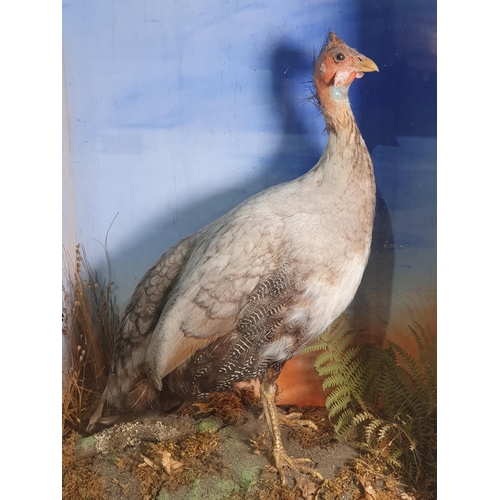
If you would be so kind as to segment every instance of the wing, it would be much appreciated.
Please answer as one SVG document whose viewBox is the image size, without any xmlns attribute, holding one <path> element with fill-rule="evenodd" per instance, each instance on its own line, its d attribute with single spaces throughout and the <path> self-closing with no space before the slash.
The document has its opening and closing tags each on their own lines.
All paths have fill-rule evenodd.
<svg viewBox="0 0 500 500">
<path fill-rule="evenodd" d="M 187 337 L 204 338 L 209 337 L 217 332 L 220 336 L 230 332 L 235 326 L 239 313 L 260 281 L 274 274 L 282 257 L 278 249 L 282 246 L 282 225 L 272 225 L 256 218 L 247 218 L 241 223 L 235 222 L 219 231 L 206 247 L 201 250 L 194 268 L 187 266 L 178 289 L 181 298 L 180 303 L 190 307 L 189 314 L 182 318 L 180 328 Z"/>
<path fill-rule="evenodd" d="M 231 213 L 204 229 L 197 246 L 193 250 L 174 287 L 155 329 L 147 352 L 146 371 L 157 388 L 161 388 L 161 379 L 200 349 L 235 330 L 241 312 L 261 283 L 275 275 L 285 257 L 283 246 L 284 221 L 280 218 L 273 218 L 270 211 L 255 213 L 251 211 L 244 211 L 240 214 Z"/>
<path fill-rule="evenodd" d="M 115 372 L 118 364 L 124 365 L 130 363 L 130 359 L 135 348 L 151 335 L 157 323 L 163 308 L 180 272 L 188 258 L 190 253 L 196 242 L 196 233 L 180 241 L 161 256 L 142 278 L 138 284 L 125 310 L 115 342 L 114 357 L 111 371 Z"/>
</svg>

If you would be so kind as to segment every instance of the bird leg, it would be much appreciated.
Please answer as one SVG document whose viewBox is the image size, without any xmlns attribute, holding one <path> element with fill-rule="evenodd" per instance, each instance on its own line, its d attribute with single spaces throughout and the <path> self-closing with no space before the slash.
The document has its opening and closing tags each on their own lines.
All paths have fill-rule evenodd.
<svg viewBox="0 0 500 500">
<path fill-rule="evenodd" d="M 303 464 L 311 461 L 310 459 L 302 458 L 293 458 L 288 456 L 283 447 L 279 425 L 280 421 L 283 421 L 278 412 L 275 401 L 276 393 L 276 382 L 268 377 L 269 370 L 264 377 L 260 387 L 260 393 L 264 409 L 264 413 L 271 437 L 272 441 L 272 452 L 277 470 L 283 485 L 287 483 L 284 473 L 284 467 L 303 473 L 308 473 L 321 480 L 324 478 L 314 469 Z"/>
</svg>

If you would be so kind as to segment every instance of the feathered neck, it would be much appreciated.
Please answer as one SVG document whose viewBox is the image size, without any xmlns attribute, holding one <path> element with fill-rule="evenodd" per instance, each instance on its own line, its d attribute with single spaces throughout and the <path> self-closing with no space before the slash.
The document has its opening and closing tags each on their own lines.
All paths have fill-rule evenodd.
<svg viewBox="0 0 500 500">
<path fill-rule="evenodd" d="M 353 131 L 359 132 L 350 104 L 348 96 L 349 86 L 341 87 L 332 86 L 323 86 L 317 89 L 318 99 L 322 113 L 325 119 L 326 124 L 326 128 L 329 133 L 337 136 L 341 136 L 345 134 L 351 135 Z"/>
</svg>

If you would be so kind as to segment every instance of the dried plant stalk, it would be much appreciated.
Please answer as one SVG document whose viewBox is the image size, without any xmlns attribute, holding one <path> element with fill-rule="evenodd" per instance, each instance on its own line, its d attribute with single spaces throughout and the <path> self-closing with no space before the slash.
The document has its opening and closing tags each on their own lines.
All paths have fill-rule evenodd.
<svg viewBox="0 0 500 500">
<path fill-rule="evenodd" d="M 67 287 L 63 285 L 63 321 L 62 330 L 66 351 L 64 358 L 64 382 L 62 402 L 62 428 L 63 436 L 74 430 L 81 431 L 84 427 L 83 423 L 90 416 L 92 397 L 101 393 L 104 389 L 109 369 L 113 342 L 118 325 L 118 317 L 112 291 L 112 282 L 100 281 L 96 273 L 91 267 L 82 246 L 77 244 L 75 251 L 76 255 L 76 270 L 71 264 L 66 253 L 66 279 Z"/>
</svg>

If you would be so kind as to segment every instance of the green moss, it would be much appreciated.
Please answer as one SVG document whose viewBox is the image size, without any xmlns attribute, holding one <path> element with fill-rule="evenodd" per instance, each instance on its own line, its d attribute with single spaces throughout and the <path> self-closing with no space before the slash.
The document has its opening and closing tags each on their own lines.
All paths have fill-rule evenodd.
<svg viewBox="0 0 500 500">
<path fill-rule="evenodd" d="M 79 439 L 75 446 L 74 452 L 76 457 L 82 458 L 91 457 L 97 453 L 96 446 L 96 440 L 94 436 Z"/>
<path fill-rule="evenodd" d="M 259 467 L 254 467 L 252 468 L 243 469 L 238 480 L 240 487 L 244 490 L 246 490 L 258 480 L 260 469 Z"/>
<path fill-rule="evenodd" d="M 232 494 L 240 489 L 238 485 L 234 481 L 230 480 L 223 479 L 218 481 L 217 487 L 214 491 L 214 496 L 215 494 L 214 500 L 219 500 L 227 499 L 231 498 Z"/>
<path fill-rule="evenodd" d="M 207 421 L 200 422 L 198 425 L 198 430 L 203 433 L 208 432 L 213 432 L 217 431 L 218 427 L 219 427 L 215 421 L 211 420 L 205 420 Z"/>
<path fill-rule="evenodd" d="M 77 448 L 84 450 L 93 449 L 95 446 L 96 441 L 95 436 L 91 436 L 89 437 L 81 438 L 77 444 Z"/>
<path fill-rule="evenodd" d="M 161 489 L 157 497 L 156 496 L 156 500 L 168 500 L 170 499 L 170 495 L 163 489 Z"/>
</svg>

